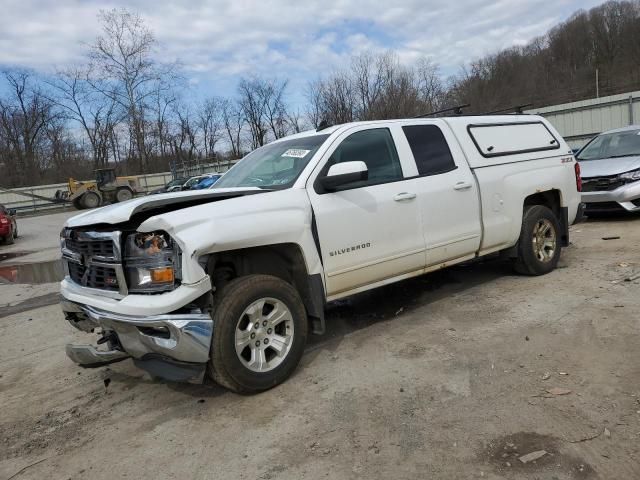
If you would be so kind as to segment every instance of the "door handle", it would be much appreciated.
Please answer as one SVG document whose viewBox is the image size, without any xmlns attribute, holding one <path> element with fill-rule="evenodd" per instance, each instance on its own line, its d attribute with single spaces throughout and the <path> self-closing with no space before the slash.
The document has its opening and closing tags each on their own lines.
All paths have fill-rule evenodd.
<svg viewBox="0 0 640 480">
<path fill-rule="evenodd" d="M 468 182 L 459 182 L 454 185 L 454 190 L 459 191 L 466 190 L 472 187 L 472 184 Z"/>
<path fill-rule="evenodd" d="M 394 201 L 404 201 L 411 200 L 416 198 L 416 193 L 402 192 L 394 196 Z"/>
</svg>

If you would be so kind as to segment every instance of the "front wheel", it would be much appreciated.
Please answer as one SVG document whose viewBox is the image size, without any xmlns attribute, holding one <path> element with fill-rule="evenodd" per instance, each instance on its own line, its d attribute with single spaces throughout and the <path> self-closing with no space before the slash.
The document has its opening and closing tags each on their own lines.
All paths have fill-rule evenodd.
<svg viewBox="0 0 640 480">
<path fill-rule="evenodd" d="M 99 207 L 101 202 L 100 196 L 96 192 L 89 191 L 83 194 L 80 201 L 84 209 L 90 209 Z"/>
<path fill-rule="evenodd" d="M 116 193 L 116 198 L 117 202 L 123 202 L 129 200 L 133 198 L 133 193 L 131 189 L 127 188 L 119 188 Z"/>
<path fill-rule="evenodd" d="M 542 275 L 550 272 L 556 268 L 561 253 L 560 226 L 558 219 L 550 209 L 541 205 L 527 206 L 524 211 L 520 237 L 517 246 L 517 257 L 514 264 L 514 268 L 517 273 L 528 275 Z"/>
<path fill-rule="evenodd" d="M 299 294 L 290 284 L 279 278 L 267 275 L 250 275 L 234 279 L 219 293 L 220 297 L 213 315 L 214 330 L 211 348 L 210 374 L 214 381 L 238 393 L 256 393 L 278 385 L 290 376 L 301 359 L 306 342 L 308 328 L 305 308 Z"/>
</svg>

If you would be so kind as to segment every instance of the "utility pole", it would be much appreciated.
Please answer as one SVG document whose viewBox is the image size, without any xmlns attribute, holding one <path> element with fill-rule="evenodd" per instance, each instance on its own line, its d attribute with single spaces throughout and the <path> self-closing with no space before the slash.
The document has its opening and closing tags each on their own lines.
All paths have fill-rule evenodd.
<svg viewBox="0 0 640 480">
<path fill-rule="evenodd" d="M 596 91 L 596 98 L 599 98 L 599 70 L 600 69 L 596 68 L 595 73 Z"/>
</svg>

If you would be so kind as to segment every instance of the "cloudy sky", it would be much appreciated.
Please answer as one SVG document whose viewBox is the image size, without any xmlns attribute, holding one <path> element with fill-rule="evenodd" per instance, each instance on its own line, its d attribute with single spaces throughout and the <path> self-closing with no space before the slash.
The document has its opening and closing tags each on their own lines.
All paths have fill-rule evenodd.
<svg viewBox="0 0 640 480">
<path fill-rule="evenodd" d="M 228 95 L 233 92 L 238 76 L 252 74 L 289 78 L 293 92 L 302 90 L 309 80 L 347 63 L 350 56 L 366 50 L 395 50 L 406 63 L 424 54 L 438 63 L 444 76 L 456 73 L 462 65 L 475 58 L 508 46 L 522 44 L 543 33 L 581 8 L 587 9 L 602 2 L 598 0 L 321 0 L 245 0 L 225 1 L 175 0 L 168 2 L 149 0 L 109 1 L 78 0 L 0 0 L 0 67 L 23 66 L 46 72 L 80 61 L 88 43 L 92 42 L 99 30 L 97 14 L 100 9 L 125 7 L 141 14 L 156 35 L 159 45 L 157 55 L 168 60 L 181 60 L 190 84 L 196 93 Z"/>
</svg>

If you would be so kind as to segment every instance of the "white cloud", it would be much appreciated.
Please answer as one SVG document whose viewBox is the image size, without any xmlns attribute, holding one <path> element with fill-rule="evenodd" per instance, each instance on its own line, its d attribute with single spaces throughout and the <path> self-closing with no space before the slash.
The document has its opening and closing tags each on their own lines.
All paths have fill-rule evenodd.
<svg viewBox="0 0 640 480">
<path fill-rule="evenodd" d="M 596 0 L 557 0 L 552 3 L 545 0 L 458 0 L 397 0 L 393 4 L 380 0 L 328 0 L 318 1 L 280 0 L 186 1 L 160 2 L 149 0 L 109 1 L 83 0 L 4 0 L 0 20 L 0 65 L 21 65 L 45 71 L 81 60 L 86 47 L 100 31 L 97 16 L 99 9 L 124 7 L 140 13 L 155 33 L 159 43 L 158 56 L 166 60 L 180 60 L 196 89 L 210 82 L 233 84 L 237 76 L 253 73 L 291 78 L 292 85 L 302 85 L 307 81 L 346 63 L 351 55 L 368 49 L 377 50 L 393 48 L 405 62 L 424 55 L 439 63 L 445 73 L 452 73 L 463 63 L 505 47 L 520 45 L 541 34 L 579 8 L 588 8 L 600 2 Z"/>
</svg>

